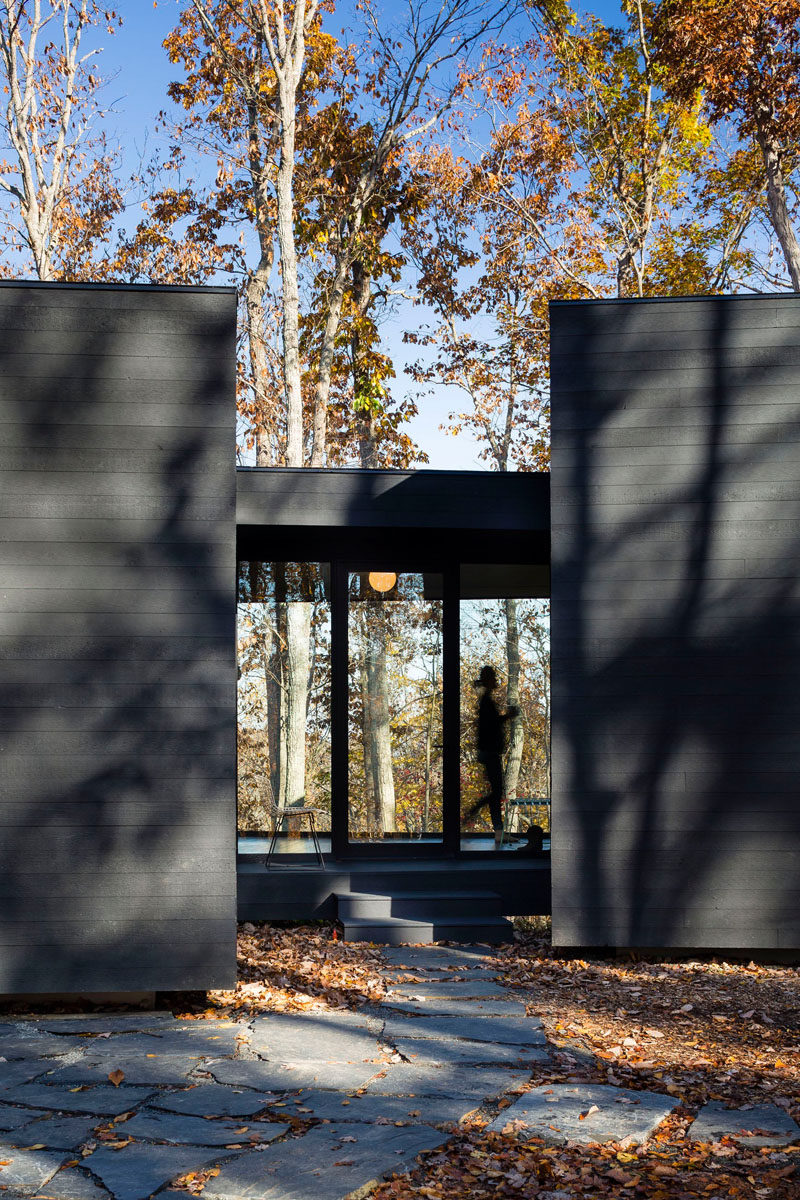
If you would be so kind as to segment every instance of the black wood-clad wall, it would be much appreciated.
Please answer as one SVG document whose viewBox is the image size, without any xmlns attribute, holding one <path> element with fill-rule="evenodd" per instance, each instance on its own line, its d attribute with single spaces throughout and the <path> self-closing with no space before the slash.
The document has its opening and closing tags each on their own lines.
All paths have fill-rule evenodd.
<svg viewBox="0 0 800 1200">
<path fill-rule="evenodd" d="M 800 947 L 800 296 L 559 303 L 552 306 L 552 423 L 553 931 L 559 945 L 767 949 Z"/>
<path fill-rule="evenodd" d="M 235 973 L 235 295 L 231 290 L 12 284 L 0 289 L 0 993 L 206 988 L 231 983 Z"/>
</svg>

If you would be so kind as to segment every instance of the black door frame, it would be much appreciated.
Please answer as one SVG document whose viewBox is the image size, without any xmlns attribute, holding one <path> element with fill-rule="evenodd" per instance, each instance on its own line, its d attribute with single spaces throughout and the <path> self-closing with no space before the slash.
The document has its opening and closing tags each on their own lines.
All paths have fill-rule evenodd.
<svg viewBox="0 0 800 1200">
<path fill-rule="evenodd" d="M 451 561 L 443 563 L 404 554 L 391 557 L 362 556 L 335 560 L 331 563 L 331 848 L 334 859 L 392 859 L 399 860 L 452 857 L 460 850 L 460 748 L 459 563 Z M 441 840 L 426 842 L 413 840 L 382 843 L 359 843 L 349 841 L 348 618 L 348 574 L 367 570 L 385 570 L 400 573 L 437 573 L 443 577 L 442 638 L 442 681 L 443 703 L 442 733 L 443 793 L 443 831 Z"/>
</svg>

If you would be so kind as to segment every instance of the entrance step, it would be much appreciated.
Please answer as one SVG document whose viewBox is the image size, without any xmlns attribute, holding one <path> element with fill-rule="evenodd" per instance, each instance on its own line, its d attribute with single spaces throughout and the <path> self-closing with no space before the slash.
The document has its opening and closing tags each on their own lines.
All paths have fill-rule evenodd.
<svg viewBox="0 0 800 1200">
<path fill-rule="evenodd" d="M 502 898 L 496 893 L 485 891 L 442 892 L 397 890 L 391 893 L 335 892 L 339 918 L 343 923 L 345 940 L 373 941 L 387 944 L 422 943 L 444 940 L 498 944 L 513 939 L 513 925 L 501 915 Z"/>
</svg>

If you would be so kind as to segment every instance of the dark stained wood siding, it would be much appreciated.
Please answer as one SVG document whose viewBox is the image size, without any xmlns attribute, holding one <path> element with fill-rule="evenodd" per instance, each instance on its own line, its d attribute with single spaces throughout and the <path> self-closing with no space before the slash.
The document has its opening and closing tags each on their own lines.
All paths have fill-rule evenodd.
<svg viewBox="0 0 800 1200">
<path fill-rule="evenodd" d="M 552 422 L 553 930 L 557 944 L 596 945 L 765 949 L 800 947 L 800 331 L 800 297 L 786 296 L 563 303 L 552 305 Z"/>
<path fill-rule="evenodd" d="M 230 984 L 235 972 L 235 295 L 231 290 L 12 284 L 0 287 L 0 993 L 203 988 Z"/>
</svg>

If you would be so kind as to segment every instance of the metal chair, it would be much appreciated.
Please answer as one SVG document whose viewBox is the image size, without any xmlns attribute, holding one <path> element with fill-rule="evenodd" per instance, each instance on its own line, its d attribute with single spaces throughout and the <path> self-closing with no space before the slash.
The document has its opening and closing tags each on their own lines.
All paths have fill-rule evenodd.
<svg viewBox="0 0 800 1200">
<path fill-rule="evenodd" d="M 265 862 L 265 869 L 269 869 L 281 823 L 285 818 L 308 817 L 310 831 L 319 865 L 322 869 L 326 867 L 318 836 L 315 821 L 316 815 L 323 815 L 325 811 L 316 807 L 299 804 L 295 806 L 278 806 L 273 803 L 269 805 L 275 824 L 273 833 Z M 304 800 L 304 796 L 299 799 Z"/>
<path fill-rule="evenodd" d="M 513 812 L 520 814 L 523 809 L 528 809 L 528 817 L 530 821 L 531 811 L 538 807 L 545 806 L 549 809 L 550 803 L 550 797 L 522 797 L 504 800 L 503 827 L 501 839 L 501 848 L 506 836 L 512 832 L 509 827 L 511 823 L 510 819 Z"/>
</svg>

